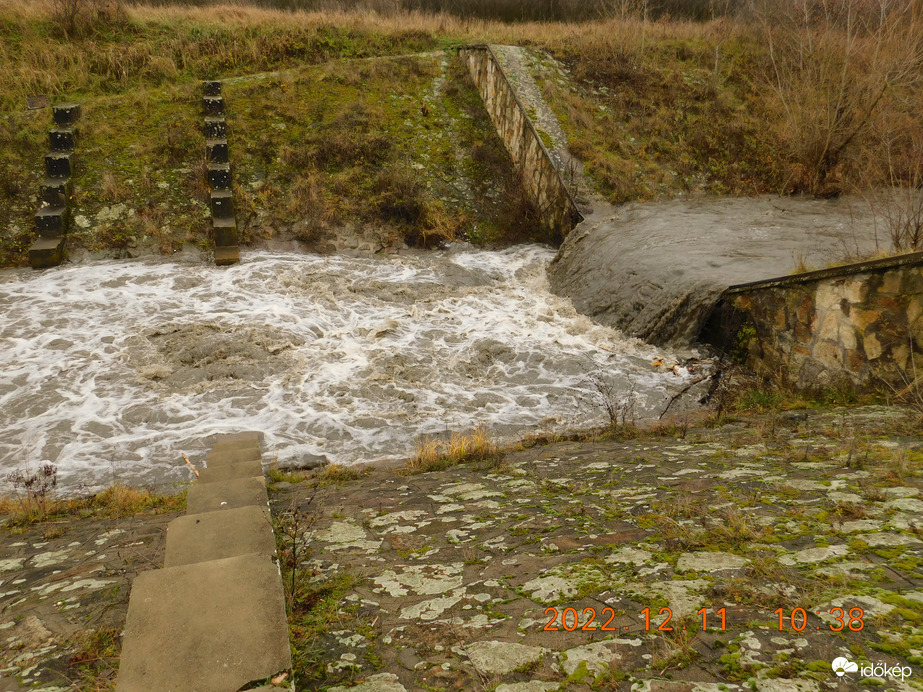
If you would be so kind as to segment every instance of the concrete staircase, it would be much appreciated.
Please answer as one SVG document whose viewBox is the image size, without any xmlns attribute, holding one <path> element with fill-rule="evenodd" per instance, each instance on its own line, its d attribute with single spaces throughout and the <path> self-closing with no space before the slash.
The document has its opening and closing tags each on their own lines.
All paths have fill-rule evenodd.
<svg viewBox="0 0 923 692">
<path fill-rule="evenodd" d="M 116 692 L 237 692 L 243 689 L 280 690 L 267 681 L 292 667 L 281 575 L 274 559 L 275 547 L 261 457 L 259 435 L 254 433 L 221 436 L 207 456 L 207 466 L 187 494 L 187 515 L 176 519 L 168 525 L 164 568 L 140 574 L 132 584 Z"/>
<path fill-rule="evenodd" d="M 81 115 L 80 104 L 68 103 L 53 106 L 53 116 L 56 127 L 49 132 L 49 153 L 45 156 L 46 178 L 40 186 L 39 206 L 35 216 L 35 224 L 39 237 L 29 249 L 30 265 L 36 269 L 57 266 L 63 261 L 65 240 L 70 220 L 70 202 L 72 194 L 72 179 L 77 132 L 75 126 Z"/>
<path fill-rule="evenodd" d="M 205 118 L 206 151 L 208 167 L 208 177 L 215 246 L 215 261 L 217 265 L 227 265 L 239 262 L 238 238 L 231 186 L 232 180 L 230 167 L 225 114 L 225 105 L 222 93 L 222 85 L 220 81 L 205 81 L 203 85 L 203 109 Z"/>
</svg>

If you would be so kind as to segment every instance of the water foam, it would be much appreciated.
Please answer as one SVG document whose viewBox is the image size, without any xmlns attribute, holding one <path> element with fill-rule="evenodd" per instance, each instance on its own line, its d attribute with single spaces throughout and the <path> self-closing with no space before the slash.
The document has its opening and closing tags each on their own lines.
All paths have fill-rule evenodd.
<svg viewBox="0 0 923 692">
<path fill-rule="evenodd" d="M 231 268 L 153 259 L 61 267 L 40 273 L 14 269 L 0 274 L 0 474 L 54 462 L 65 490 L 94 489 L 109 483 L 154 484 L 189 478 L 180 452 L 201 464 L 210 434 L 243 430 L 264 430 L 266 456 L 284 460 L 315 454 L 346 464 L 407 457 L 421 437 L 485 424 L 495 438 L 508 441 L 527 434 L 603 423 L 600 389 L 622 399 L 635 392 L 637 415 L 656 413 L 686 380 L 649 365 L 661 352 L 577 314 L 569 302 L 550 294 L 544 271 L 554 252 L 541 246 L 524 246 L 500 252 L 478 251 L 462 246 L 443 252 L 387 258 L 355 258 L 252 252 Z"/>
</svg>

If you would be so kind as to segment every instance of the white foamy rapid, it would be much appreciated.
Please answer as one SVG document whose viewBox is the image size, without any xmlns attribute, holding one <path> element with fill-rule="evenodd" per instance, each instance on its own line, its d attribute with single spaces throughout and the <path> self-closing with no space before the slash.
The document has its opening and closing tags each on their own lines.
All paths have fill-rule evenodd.
<svg viewBox="0 0 923 692">
<path fill-rule="evenodd" d="M 535 245 L 499 252 L 475 251 L 461 246 L 444 252 L 379 259 L 250 252 L 237 267 L 219 268 L 200 263 L 147 260 L 0 272 L 0 474 L 35 469 L 44 461 L 55 463 L 64 490 L 94 489 L 115 481 L 138 485 L 189 479 L 181 452 L 201 464 L 209 434 L 246 430 L 265 431 L 264 457 L 286 460 L 314 454 L 347 464 L 410 456 L 420 437 L 485 425 L 495 438 L 508 441 L 526 434 L 597 424 L 606 420 L 598 391 L 610 389 L 615 400 L 636 392 L 636 415 L 657 413 L 688 380 L 651 368 L 650 361 L 663 353 L 577 315 L 568 302 L 549 293 L 544 271 L 554 252 Z M 0 490 L 11 488 L 5 477 Z"/>
</svg>

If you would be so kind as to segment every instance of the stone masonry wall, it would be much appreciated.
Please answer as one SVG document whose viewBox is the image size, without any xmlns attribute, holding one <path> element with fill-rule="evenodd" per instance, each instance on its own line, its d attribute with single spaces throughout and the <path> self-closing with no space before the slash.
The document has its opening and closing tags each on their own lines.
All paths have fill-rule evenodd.
<svg viewBox="0 0 923 692">
<path fill-rule="evenodd" d="M 923 253 L 908 255 L 735 287 L 725 293 L 717 314 L 724 330 L 724 346 L 743 350 L 749 364 L 759 371 L 780 374 L 794 385 L 807 389 L 844 384 L 863 390 L 885 387 L 901 390 L 923 373 Z"/>
<path fill-rule="evenodd" d="M 460 49 L 460 56 L 465 62 L 485 105 L 487 111 L 517 170 L 522 177 L 526 190 L 539 211 L 543 226 L 554 235 L 563 238 L 582 218 L 554 163 L 523 106 L 489 46 L 478 46 Z"/>
</svg>

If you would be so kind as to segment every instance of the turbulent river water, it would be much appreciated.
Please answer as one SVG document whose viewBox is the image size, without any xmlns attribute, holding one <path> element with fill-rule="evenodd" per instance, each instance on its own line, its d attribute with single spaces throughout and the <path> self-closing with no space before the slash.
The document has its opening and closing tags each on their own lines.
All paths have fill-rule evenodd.
<svg viewBox="0 0 923 692">
<path fill-rule="evenodd" d="M 157 485 L 190 477 L 180 452 L 201 463 L 209 434 L 242 430 L 264 430 L 266 456 L 285 462 L 318 454 L 345 465 L 411 456 L 420 437 L 485 425 L 495 439 L 510 441 L 528 434 L 604 423 L 604 398 L 616 404 L 632 398 L 636 416 L 657 414 L 690 378 L 650 364 L 657 356 L 674 356 L 590 321 L 549 291 L 545 270 L 555 252 L 541 246 L 524 246 L 496 253 L 457 246 L 444 251 L 378 259 L 250 252 L 239 265 L 221 269 L 199 261 L 151 259 L 65 266 L 37 273 L 26 270 L 0 271 L 0 475 L 54 463 L 64 491 L 92 490 L 112 482 Z M 5 477 L 0 491 L 11 489 Z"/>
<path fill-rule="evenodd" d="M 787 275 L 803 264 L 816 269 L 854 256 L 865 256 L 890 247 L 890 240 L 879 211 L 888 199 L 841 198 L 832 200 L 768 197 L 757 198 L 697 198 L 627 204 L 617 208 L 603 206 L 569 234 L 548 274 L 554 292 L 569 298 L 580 312 L 654 344 L 687 344 L 695 339 L 717 298 L 730 285 Z"/>
</svg>

